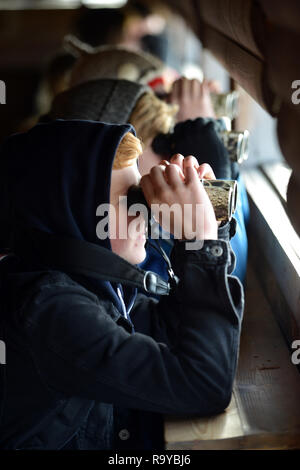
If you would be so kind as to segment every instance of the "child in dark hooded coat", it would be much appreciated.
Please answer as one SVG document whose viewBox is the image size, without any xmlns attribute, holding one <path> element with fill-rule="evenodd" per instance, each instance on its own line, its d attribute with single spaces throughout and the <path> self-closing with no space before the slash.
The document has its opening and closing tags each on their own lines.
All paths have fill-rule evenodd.
<svg viewBox="0 0 300 470">
<path fill-rule="evenodd" d="M 120 124 L 131 123 L 134 127 L 143 144 L 143 154 L 139 163 L 139 168 L 142 175 L 149 172 L 152 166 L 158 164 L 161 159 L 168 159 L 175 153 L 180 153 L 184 155 L 194 155 L 200 163 L 209 163 L 218 179 L 239 179 L 238 164 L 230 162 L 229 155 L 217 133 L 212 119 L 189 119 L 175 124 L 175 116 L 178 110 L 178 106 L 169 104 L 157 98 L 149 87 L 129 80 L 109 79 L 105 78 L 87 81 L 60 94 L 54 99 L 50 113 L 42 119 L 85 119 Z M 235 214 L 236 223 L 236 232 L 232 234 L 231 245 L 236 257 L 236 265 L 233 273 L 244 283 L 246 276 L 248 244 L 245 223 L 248 204 L 243 185 L 238 183 L 239 188 L 237 202 L 237 210 Z M 167 272 L 162 257 L 149 245 L 147 249 L 147 257 L 143 265 L 143 269 L 151 269 L 166 278 Z M 162 240 L 162 245 L 165 251 L 169 254 L 172 244 Z M 82 72 L 86 71 L 84 66 Z M 89 68 L 86 72 L 88 76 Z"/>
<path fill-rule="evenodd" d="M 178 285 L 158 301 L 136 293 L 136 289 L 126 283 L 110 282 L 110 266 L 128 262 L 128 269 L 145 255 L 143 235 L 126 241 L 118 239 L 118 226 L 115 239 L 99 239 L 96 228 L 102 219 L 98 214 L 99 205 L 112 203 L 117 213 L 125 209 L 118 206 L 117 196 L 124 196 L 131 185 L 140 182 L 135 160 L 140 148 L 131 125 L 114 125 L 88 121 L 58 121 L 38 125 L 26 133 L 10 137 L 1 148 L 2 174 L 8 184 L 6 197 L 10 199 L 11 228 L 10 247 L 19 259 L 3 280 L 1 316 L 3 340 L 7 350 L 7 359 L 1 385 L 0 447 L 7 449 L 163 449 L 163 414 L 207 416 L 222 411 L 229 405 L 237 362 L 243 305 L 243 291 L 239 281 L 230 275 L 232 268 L 232 255 L 227 234 L 223 230 L 224 239 L 218 239 L 216 222 L 211 204 L 200 182 L 193 161 L 187 160 L 184 168 L 185 184 L 178 176 L 176 157 L 168 168 L 156 167 L 141 182 L 148 203 L 176 200 L 203 204 L 205 225 L 203 247 L 186 251 L 184 241 L 175 240 L 171 258 L 174 271 L 179 279 Z M 51 258 L 36 234 L 41 234 L 49 240 L 62 240 L 81 249 L 109 275 L 106 281 L 91 270 L 82 255 L 80 270 L 73 269 L 72 262 L 65 269 L 58 253 Z M 129 132 L 129 151 L 122 157 L 119 150 Z M 115 165 L 123 157 L 125 164 Z"/>
</svg>

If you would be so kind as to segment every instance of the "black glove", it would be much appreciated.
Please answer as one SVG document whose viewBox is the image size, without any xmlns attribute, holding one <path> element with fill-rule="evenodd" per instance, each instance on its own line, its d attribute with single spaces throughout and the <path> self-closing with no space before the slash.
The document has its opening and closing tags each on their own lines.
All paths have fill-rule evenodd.
<svg viewBox="0 0 300 470">
<path fill-rule="evenodd" d="M 210 164 L 215 174 L 217 179 L 232 179 L 231 166 L 231 162 L 226 148 L 223 144 L 215 128 L 214 121 L 201 118 L 193 120 L 189 120 L 176 124 L 172 133 L 166 134 L 160 134 L 152 141 L 152 147 L 153 151 L 168 160 L 173 154 L 180 153 L 185 156 L 194 155 L 197 159 L 199 164 L 206 163 Z"/>
</svg>

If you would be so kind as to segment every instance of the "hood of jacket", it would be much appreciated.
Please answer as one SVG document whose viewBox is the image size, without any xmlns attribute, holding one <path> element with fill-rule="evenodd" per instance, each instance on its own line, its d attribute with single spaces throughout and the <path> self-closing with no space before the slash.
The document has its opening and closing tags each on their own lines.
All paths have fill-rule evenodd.
<svg viewBox="0 0 300 470">
<path fill-rule="evenodd" d="M 134 132 L 131 125 L 114 125 L 91 121 L 69 120 L 71 121 L 57 120 L 50 123 L 39 124 L 26 133 L 14 135 L 7 139 L 1 149 L 0 156 L 4 172 L 4 177 L 8 182 L 8 189 L 15 220 L 15 239 L 20 240 L 19 230 L 22 234 L 22 227 L 28 227 L 66 238 L 72 238 L 96 244 L 111 250 L 110 239 L 100 240 L 96 234 L 96 225 L 102 219 L 96 215 L 97 206 L 110 202 L 110 185 L 113 162 L 118 145 L 127 132 Z M 122 312 L 122 306 L 115 290 L 108 281 L 97 281 L 97 288 L 114 302 L 118 309 Z M 13 249 L 18 250 L 17 245 Z"/>
</svg>

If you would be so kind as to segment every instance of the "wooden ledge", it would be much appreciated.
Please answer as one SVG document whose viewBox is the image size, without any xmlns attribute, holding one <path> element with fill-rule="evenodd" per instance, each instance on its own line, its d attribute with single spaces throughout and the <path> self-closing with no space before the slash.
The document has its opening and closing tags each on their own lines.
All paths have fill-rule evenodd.
<svg viewBox="0 0 300 470">
<path fill-rule="evenodd" d="M 246 303 L 241 340 L 239 361 L 232 399 L 230 405 L 224 413 L 207 418 L 191 419 L 168 418 L 165 423 L 165 435 L 166 449 L 170 450 L 231 449 L 300 449 L 300 377 L 297 367 L 291 363 L 291 355 L 260 285 L 257 280 L 253 269 L 250 264 L 248 268 L 246 295 Z"/>
</svg>

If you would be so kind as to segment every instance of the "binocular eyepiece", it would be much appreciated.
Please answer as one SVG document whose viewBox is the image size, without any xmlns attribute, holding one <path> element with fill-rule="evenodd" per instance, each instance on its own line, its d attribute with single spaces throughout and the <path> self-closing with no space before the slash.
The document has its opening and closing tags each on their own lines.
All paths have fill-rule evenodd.
<svg viewBox="0 0 300 470">
<path fill-rule="evenodd" d="M 227 116 L 231 120 L 235 119 L 238 115 L 239 93 L 236 91 L 232 91 L 232 92 L 220 94 L 211 93 L 211 99 L 216 117 L 219 118 L 223 116 Z"/>
<path fill-rule="evenodd" d="M 204 118 L 204 122 L 213 122 L 216 131 L 223 144 L 227 149 L 231 162 L 236 162 L 240 164 L 248 158 L 249 150 L 249 135 L 250 135 L 248 130 L 240 131 L 235 131 L 231 130 L 231 123 L 226 116 L 215 120 L 210 118 Z"/>
</svg>

